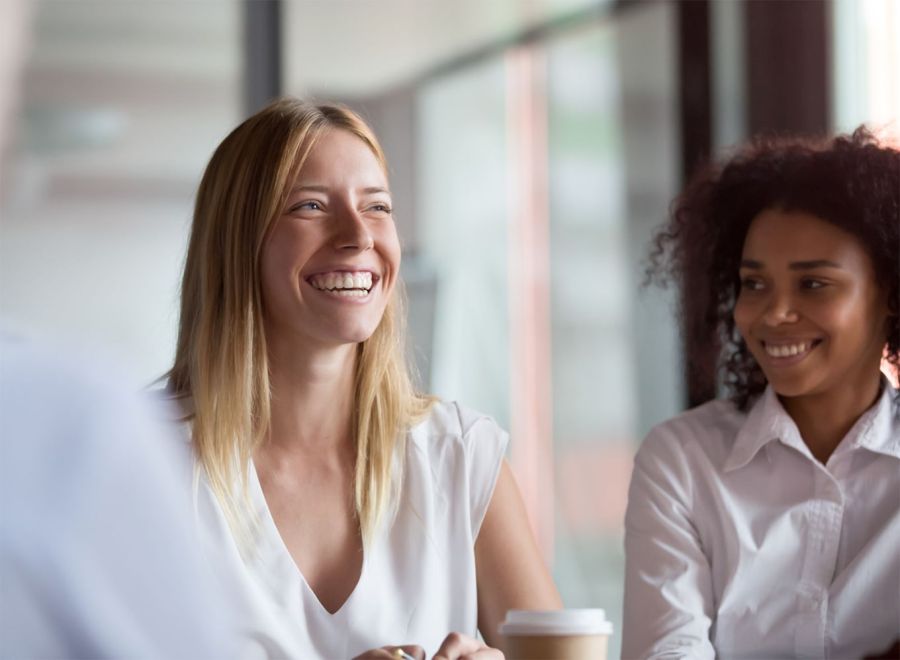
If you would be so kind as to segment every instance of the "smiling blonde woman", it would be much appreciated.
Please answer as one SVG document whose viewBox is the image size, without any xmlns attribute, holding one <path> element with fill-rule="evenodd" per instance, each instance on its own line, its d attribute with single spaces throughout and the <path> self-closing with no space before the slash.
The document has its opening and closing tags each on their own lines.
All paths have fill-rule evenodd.
<svg viewBox="0 0 900 660">
<path fill-rule="evenodd" d="M 180 332 L 168 388 L 181 401 L 198 468 L 197 505 L 206 547 L 244 611 L 247 654 L 303 658 L 389 657 L 399 647 L 417 659 L 436 652 L 442 657 L 499 657 L 496 629 L 508 608 L 558 608 L 559 596 L 537 552 L 512 474 L 503 459 L 508 437 L 491 419 L 459 405 L 415 393 L 406 369 L 399 276 L 400 254 L 384 155 L 371 129 L 349 109 L 286 99 L 274 103 L 237 127 L 216 150 L 200 184 L 183 280 Z"/>
</svg>

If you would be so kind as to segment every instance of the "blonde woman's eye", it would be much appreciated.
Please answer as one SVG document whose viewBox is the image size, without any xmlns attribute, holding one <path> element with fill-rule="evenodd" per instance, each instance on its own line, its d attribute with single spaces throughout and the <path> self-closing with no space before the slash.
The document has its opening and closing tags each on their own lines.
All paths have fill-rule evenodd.
<svg viewBox="0 0 900 660">
<path fill-rule="evenodd" d="M 382 213 L 389 214 L 392 212 L 391 207 L 386 204 L 378 203 L 371 206 L 371 210 Z"/>
<path fill-rule="evenodd" d="M 322 207 L 320 203 L 314 200 L 308 200 L 295 205 L 292 209 L 293 211 L 310 210 L 322 210 Z"/>
</svg>

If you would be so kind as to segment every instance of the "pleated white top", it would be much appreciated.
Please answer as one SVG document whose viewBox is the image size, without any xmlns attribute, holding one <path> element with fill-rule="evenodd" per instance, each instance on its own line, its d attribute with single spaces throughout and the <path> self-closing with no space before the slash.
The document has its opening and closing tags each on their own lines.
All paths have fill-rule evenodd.
<svg viewBox="0 0 900 660">
<path fill-rule="evenodd" d="M 437 402 L 428 418 L 409 432 L 405 443 L 402 480 L 396 516 L 385 523 L 366 548 L 359 582 L 345 603 L 332 615 L 321 604 L 287 551 L 269 511 L 254 467 L 249 470 L 249 494 L 260 521 L 252 548 L 242 553 L 227 524 L 221 508 L 200 470 L 195 499 L 204 545 L 212 563 L 237 604 L 243 642 L 241 658 L 308 658 L 345 659 L 386 644 L 419 643 L 431 656 L 450 630 L 474 636 L 477 628 L 477 600 L 474 543 L 490 501 L 509 436 L 490 418 L 451 402 Z"/>
</svg>

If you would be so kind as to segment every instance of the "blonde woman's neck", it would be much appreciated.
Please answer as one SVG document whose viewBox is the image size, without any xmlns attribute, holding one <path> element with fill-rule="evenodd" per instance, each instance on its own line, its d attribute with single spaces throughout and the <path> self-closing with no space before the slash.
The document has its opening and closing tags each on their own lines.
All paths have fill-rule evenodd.
<svg viewBox="0 0 900 660">
<path fill-rule="evenodd" d="M 307 347 L 285 345 L 272 342 L 269 346 L 269 368 L 272 397 L 270 423 L 266 443 L 269 449 L 289 452 L 313 449 L 319 452 L 334 452 L 342 454 L 353 447 L 354 378 L 357 350 L 355 344 L 311 350 Z"/>
</svg>

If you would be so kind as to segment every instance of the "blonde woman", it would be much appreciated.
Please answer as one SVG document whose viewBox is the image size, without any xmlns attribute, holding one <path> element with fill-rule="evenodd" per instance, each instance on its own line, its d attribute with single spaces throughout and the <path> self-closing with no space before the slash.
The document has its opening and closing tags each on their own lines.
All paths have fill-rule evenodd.
<svg viewBox="0 0 900 660">
<path fill-rule="evenodd" d="M 385 157 L 371 129 L 347 108 L 284 99 L 269 106 L 237 127 L 216 150 L 200 183 L 183 281 L 179 340 L 168 387 L 182 403 L 198 468 L 197 508 L 205 540 L 217 568 L 241 605 L 248 656 L 301 658 L 402 657 L 400 649 L 417 658 L 500 658 L 497 628 L 508 608 L 559 608 L 559 596 L 536 549 L 514 479 L 503 458 L 508 436 L 489 418 L 455 404 L 416 394 L 405 367 L 398 282 L 400 246 L 393 220 Z"/>
</svg>

